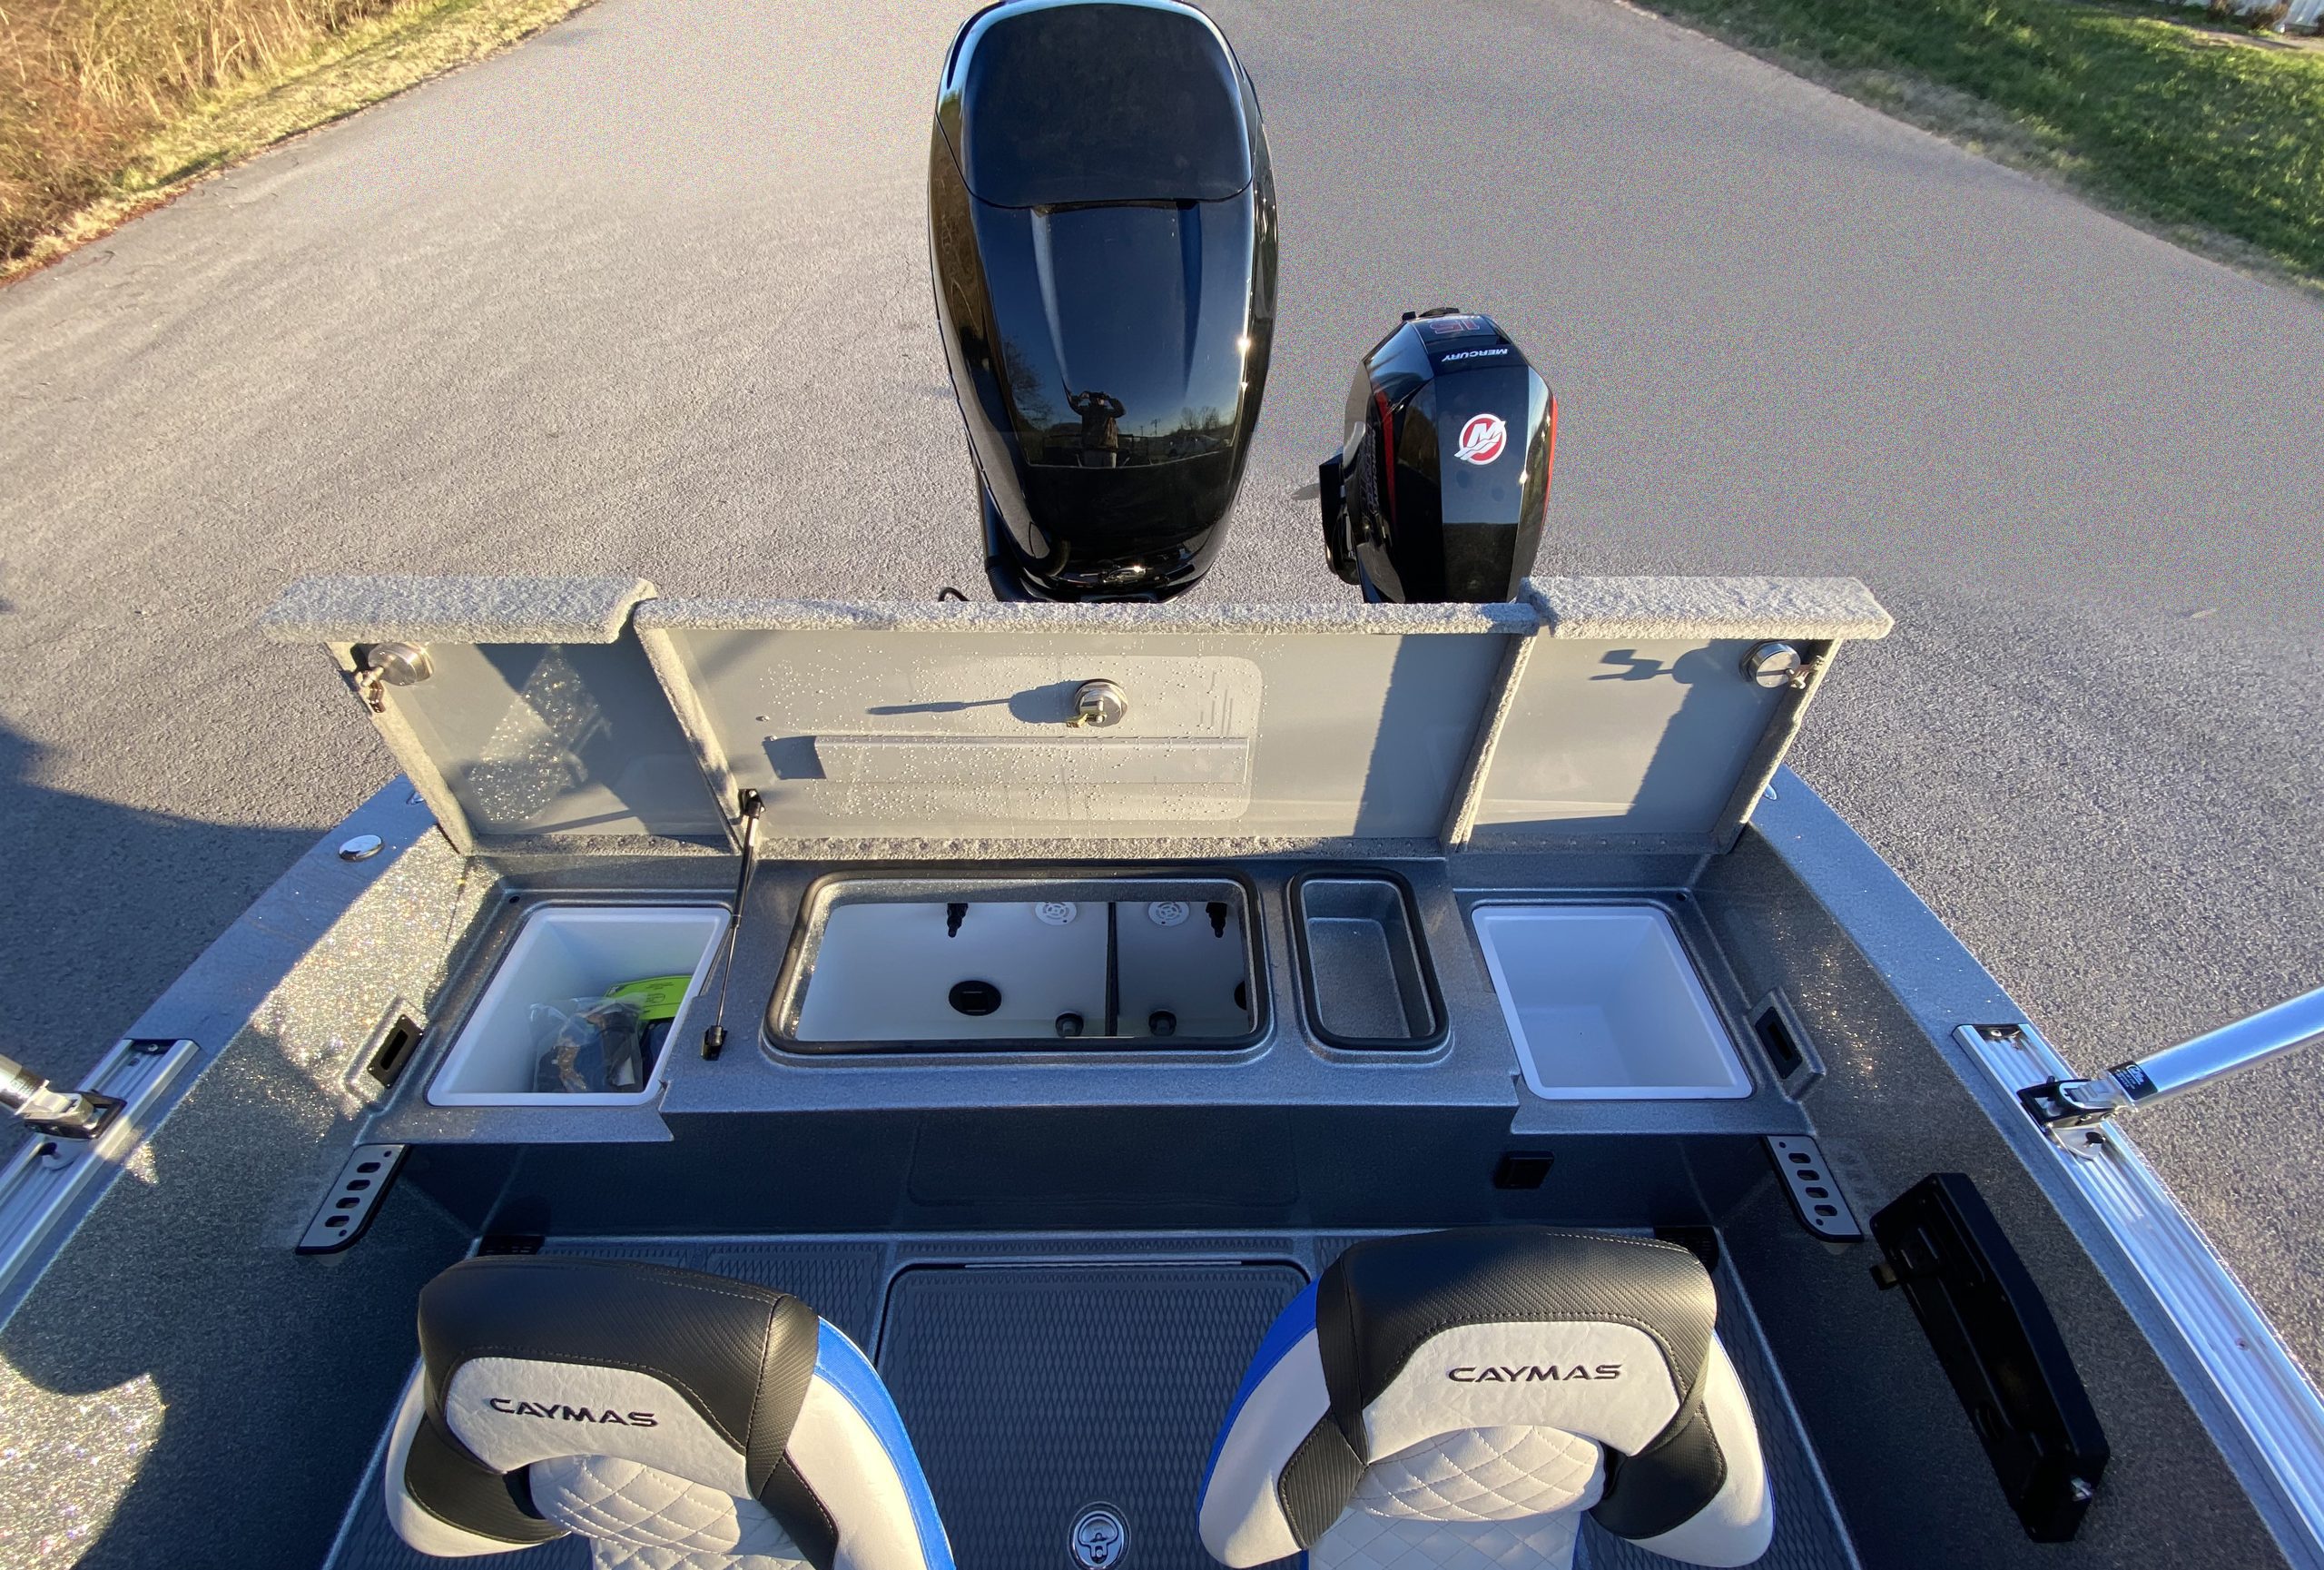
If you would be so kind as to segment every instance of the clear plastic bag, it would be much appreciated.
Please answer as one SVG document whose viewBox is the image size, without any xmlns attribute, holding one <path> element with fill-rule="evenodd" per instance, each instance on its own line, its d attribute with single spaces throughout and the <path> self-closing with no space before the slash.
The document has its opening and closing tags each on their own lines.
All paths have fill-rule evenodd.
<svg viewBox="0 0 2324 1570">
<path fill-rule="evenodd" d="M 642 1008 L 635 999 L 601 997 L 534 1005 L 530 1012 L 537 1057 L 534 1087 L 537 1091 L 580 1093 L 632 1093 L 643 1088 L 650 1064 L 644 1047 Z"/>
</svg>

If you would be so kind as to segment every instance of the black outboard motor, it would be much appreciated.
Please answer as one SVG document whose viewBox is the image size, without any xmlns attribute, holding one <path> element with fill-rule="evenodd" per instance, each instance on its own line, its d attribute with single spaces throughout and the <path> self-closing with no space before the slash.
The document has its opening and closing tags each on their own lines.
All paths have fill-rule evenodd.
<svg viewBox="0 0 2324 1570">
<path fill-rule="evenodd" d="M 1265 384 L 1275 314 L 1276 228 L 1272 176 L 1255 92 L 1217 28 L 1197 10 L 1166 0 L 1069 0 L 994 5 L 969 20 L 956 39 L 941 81 L 931 159 L 931 257 L 941 332 L 983 491 L 990 576 L 1002 597 L 1160 598 L 1198 582 L 1222 542 Z"/>
<path fill-rule="evenodd" d="M 1402 324 L 1367 354 L 1349 393 L 1344 420 L 1345 446 L 1318 470 L 1325 540 L 1333 570 L 1345 581 L 1363 586 L 1367 600 L 1485 602 L 1511 599 L 1535 560 L 1543 527 L 1555 438 L 1556 404 L 1550 389 L 1507 335 L 1487 316 L 1443 308 L 1403 317 Z"/>
</svg>

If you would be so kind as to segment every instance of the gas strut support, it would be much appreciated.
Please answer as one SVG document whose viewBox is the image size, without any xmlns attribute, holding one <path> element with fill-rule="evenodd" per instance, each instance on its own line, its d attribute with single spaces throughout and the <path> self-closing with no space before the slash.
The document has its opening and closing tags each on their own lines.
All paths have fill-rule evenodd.
<svg viewBox="0 0 2324 1570">
<path fill-rule="evenodd" d="M 51 1136 L 78 1139 L 93 1139 L 124 1104 L 119 1098 L 93 1091 L 60 1091 L 12 1059 L 0 1054 L 0 1109 L 12 1112 L 31 1131 Z"/>
<path fill-rule="evenodd" d="M 716 1009 L 702 1040 L 701 1055 L 705 1060 L 717 1060 L 726 1044 L 727 1033 L 723 1022 L 739 931 L 744 917 L 745 903 L 754 867 L 755 835 L 764 805 L 760 792 L 746 788 L 739 791 L 738 805 L 743 824 L 740 866 L 734 901 L 734 909 L 725 938 Z"/>
<path fill-rule="evenodd" d="M 2208 1084 L 2287 1052 L 2324 1042 L 2324 987 L 2139 1060 L 2119 1064 L 2093 1078 L 2049 1081 L 2021 1090 L 2020 1100 L 2034 1121 L 2052 1130 L 2082 1128 Z"/>
</svg>

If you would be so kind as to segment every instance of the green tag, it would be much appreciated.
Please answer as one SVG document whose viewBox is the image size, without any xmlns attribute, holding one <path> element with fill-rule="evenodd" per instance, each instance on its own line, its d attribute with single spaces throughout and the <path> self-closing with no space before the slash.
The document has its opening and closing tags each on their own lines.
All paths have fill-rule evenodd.
<svg viewBox="0 0 2324 1570">
<path fill-rule="evenodd" d="M 642 1020 L 647 1022 L 664 1022 L 675 1019 L 692 979 L 691 974 L 679 974 L 637 980 L 613 989 L 608 996 L 616 999 L 633 1000 L 639 1004 Z"/>
</svg>

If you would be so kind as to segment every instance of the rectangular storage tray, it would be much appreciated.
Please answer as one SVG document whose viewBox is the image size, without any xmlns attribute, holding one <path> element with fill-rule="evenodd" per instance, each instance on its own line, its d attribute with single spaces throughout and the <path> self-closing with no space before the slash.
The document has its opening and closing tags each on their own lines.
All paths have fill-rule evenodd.
<svg viewBox="0 0 2324 1570">
<path fill-rule="evenodd" d="M 1291 884 L 1294 923 L 1301 956 L 1303 993 L 1310 1029 L 1330 1045 L 1362 1050 L 1412 1050 L 1435 1045 L 1443 1037 L 1443 1012 L 1410 892 L 1401 880 L 1386 874 L 1303 874 Z"/>
<path fill-rule="evenodd" d="M 1667 913 L 1652 904 L 1494 903 L 1476 905 L 1471 917 L 1528 1085 L 1537 1095 L 1550 1100 L 1734 1099 L 1749 1096 L 1753 1085 Z"/>
<path fill-rule="evenodd" d="M 612 1106 L 639 1104 L 655 1098 L 665 1076 L 672 1043 L 681 1040 L 695 997 L 726 929 L 729 913 L 721 905 L 594 905 L 544 903 L 527 913 L 428 1086 L 428 1101 L 436 1106 Z M 541 1091 L 532 1089 L 540 1050 L 532 1012 L 537 1003 L 558 1007 L 643 978 L 684 973 L 693 976 L 658 1059 L 637 1091 Z"/>
</svg>

